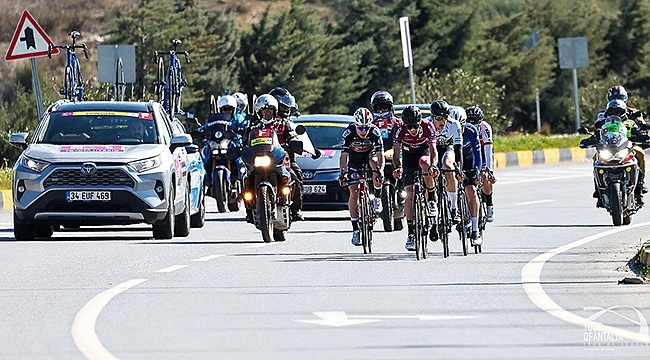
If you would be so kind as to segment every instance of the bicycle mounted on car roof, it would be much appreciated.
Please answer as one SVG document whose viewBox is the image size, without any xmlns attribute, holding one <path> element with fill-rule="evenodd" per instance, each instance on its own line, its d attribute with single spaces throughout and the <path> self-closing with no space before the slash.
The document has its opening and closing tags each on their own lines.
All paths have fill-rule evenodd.
<svg viewBox="0 0 650 360">
<path fill-rule="evenodd" d="M 168 113 L 172 117 L 176 114 L 184 115 L 184 111 L 180 109 L 181 97 L 181 93 L 187 82 L 183 74 L 178 54 L 185 55 L 186 63 L 190 63 L 189 54 L 187 51 L 179 52 L 177 49 L 178 45 L 182 44 L 182 40 L 174 39 L 170 41 L 174 49 L 166 51 L 155 51 L 154 56 L 157 62 L 157 79 L 155 83 L 155 91 L 156 101 L 160 102 Z M 163 55 L 169 55 L 169 65 L 166 72 L 164 64 Z"/>
<path fill-rule="evenodd" d="M 52 49 L 66 49 L 66 65 L 64 71 L 64 80 L 63 87 L 59 90 L 60 94 L 65 96 L 67 100 L 80 101 L 87 100 L 83 94 L 84 84 L 79 62 L 76 54 L 75 49 L 82 49 L 87 60 L 88 58 L 88 49 L 85 43 L 78 45 L 76 44 L 76 40 L 81 34 L 77 31 L 73 31 L 68 34 L 72 39 L 72 44 L 60 45 L 54 45 L 48 44 L 48 58 L 51 59 Z"/>
</svg>

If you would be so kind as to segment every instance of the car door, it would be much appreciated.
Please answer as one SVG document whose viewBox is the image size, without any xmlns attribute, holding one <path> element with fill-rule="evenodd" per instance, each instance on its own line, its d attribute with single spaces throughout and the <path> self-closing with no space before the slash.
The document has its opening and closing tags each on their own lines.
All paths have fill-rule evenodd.
<svg viewBox="0 0 650 360">
<path fill-rule="evenodd" d="M 185 194 L 189 191 L 187 183 L 188 165 L 186 147 L 181 146 L 174 149 L 173 154 L 174 159 L 175 183 L 175 203 L 176 209 L 184 209 Z M 171 121 L 166 112 L 159 107 L 156 107 L 156 111 L 159 115 L 162 123 L 163 130 L 170 138 L 175 134 L 179 134 L 178 130 L 173 126 Z M 171 139 L 170 141 L 168 145 L 171 145 Z"/>
</svg>

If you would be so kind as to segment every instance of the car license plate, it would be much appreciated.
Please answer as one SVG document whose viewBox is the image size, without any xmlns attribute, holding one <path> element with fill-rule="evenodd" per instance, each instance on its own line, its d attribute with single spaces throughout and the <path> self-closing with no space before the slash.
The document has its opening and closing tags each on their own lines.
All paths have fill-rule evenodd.
<svg viewBox="0 0 650 360">
<path fill-rule="evenodd" d="M 326 194 L 326 185 L 304 185 L 303 188 L 303 194 L 311 194 L 322 195 Z"/>
<path fill-rule="evenodd" d="M 67 191 L 66 194 L 66 199 L 68 202 L 79 201 L 84 201 L 88 202 L 93 201 L 111 201 L 111 191 Z"/>
</svg>

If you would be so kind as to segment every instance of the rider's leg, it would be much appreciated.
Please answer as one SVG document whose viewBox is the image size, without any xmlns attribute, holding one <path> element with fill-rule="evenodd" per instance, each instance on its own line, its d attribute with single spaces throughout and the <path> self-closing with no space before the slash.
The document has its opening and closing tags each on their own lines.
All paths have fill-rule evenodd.
<svg viewBox="0 0 650 360">
<path fill-rule="evenodd" d="M 369 159 L 369 163 L 370 167 L 373 171 L 372 175 L 373 191 L 373 204 L 372 202 L 373 210 L 378 214 L 383 211 L 381 202 L 383 183 L 382 176 L 384 175 L 376 172 L 378 168 L 378 161 L 376 155 L 372 155 Z"/>
<path fill-rule="evenodd" d="M 302 208 L 303 177 L 302 171 L 295 159 L 290 162 L 291 171 L 294 178 L 294 185 L 293 189 L 291 210 L 292 216 L 294 221 L 300 220 L 304 220 L 303 216 L 301 212 Z"/>
<path fill-rule="evenodd" d="M 466 196 L 469 208 L 472 227 L 472 231 L 478 231 L 478 223 L 479 201 L 477 191 L 477 187 L 474 185 L 465 186 Z"/>
<path fill-rule="evenodd" d="M 640 172 L 637 181 L 638 193 L 637 191 L 638 196 L 643 204 L 643 196 L 640 194 L 646 193 L 648 190 L 645 184 L 646 157 L 644 150 L 638 145 L 633 147 L 635 153 L 635 157 L 637 160 Z"/>
<path fill-rule="evenodd" d="M 413 191 L 413 186 L 412 184 L 404 187 L 405 192 L 406 191 L 407 195 L 405 201 L 405 215 L 408 226 L 408 233 L 411 234 L 413 233 L 412 214 Z"/>
<path fill-rule="evenodd" d="M 455 173 L 451 172 L 444 173 L 446 180 L 446 187 L 448 194 L 450 203 L 450 207 L 453 212 L 457 208 L 457 192 L 458 185 Z M 448 147 L 447 151 L 443 154 L 442 161 L 442 165 L 443 169 L 448 170 L 455 169 L 455 155 L 452 147 Z"/>
<path fill-rule="evenodd" d="M 352 184 L 348 186 L 350 196 L 349 194 L 349 199 L 348 203 L 350 216 L 353 228 L 353 230 L 358 230 L 358 184 Z"/>
</svg>

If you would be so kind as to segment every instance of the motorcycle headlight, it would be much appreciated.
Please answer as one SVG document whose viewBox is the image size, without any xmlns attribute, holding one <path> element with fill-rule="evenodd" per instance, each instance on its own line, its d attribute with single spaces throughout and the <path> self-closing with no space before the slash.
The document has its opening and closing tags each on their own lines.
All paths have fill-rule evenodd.
<svg viewBox="0 0 650 360">
<path fill-rule="evenodd" d="M 612 152 L 606 149 L 602 149 L 604 150 L 599 151 L 599 157 L 604 160 L 607 161 L 609 161 L 613 156 Z"/>
<path fill-rule="evenodd" d="M 622 159 L 624 159 L 628 154 L 629 150 L 627 149 L 621 149 L 623 150 L 619 150 L 616 154 L 616 157 Z"/>
<path fill-rule="evenodd" d="M 265 155 L 263 156 L 261 156 L 255 157 L 254 162 L 254 166 L 257 167 L 266 167 L 270 166 L 271 162 L 271 158 L 269 156 Z"/>
<path fill-rule="evenodd" d="M 24 156 L 23 156 L 20 161 L 21 165 L 31 170 L 39 173 L 41 172 L 50 165 L 50 163 L 44 161 L 31 158 Z"/>
<path fill-rule="evenodd" d="M 144 172 L 155 168 L 161 165 L 162 161 L 160 156 L 142 160 L 140 160 L 129 163 L 129 167 L 130 167 L 137 172 Z"/>
<path fill-rule="evenodd" d="M 229 146 L 229 140 L 226 139 L 222 140 L 219 144 L 219 145 L 221 149 L 225 149 L 227 150 Z"/>
</svg>

